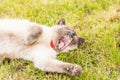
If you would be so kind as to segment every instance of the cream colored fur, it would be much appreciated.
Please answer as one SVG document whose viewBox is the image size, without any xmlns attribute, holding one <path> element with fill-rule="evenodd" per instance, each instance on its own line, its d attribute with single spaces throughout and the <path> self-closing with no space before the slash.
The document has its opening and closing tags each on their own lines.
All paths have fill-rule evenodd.
<svg viewBox="0 0 120 80">
<path fill-rule="evenodd" d="M 21 58 L 25 60 L 28 60 L 33 61 L 35 67 L 43 71 L 51 72 L 66 73 L 74 75 L 78 75 L 82 72 L 81 67 L 75 64 L 68 63 L 57 60 L 56 57 L 58 53 L 54 49 L 50 47 L 50 42 L 52 39 L 53 33 L 55 33 L 55 28 L 54 27 L 50 28 L 51 27 L 41 25 L 33 22 L 31 22 L 27 20 L 9 19 L 0 19 L 0 57 L 1 59 L 5 57 L 12 58 Z M 35 43 L 34 45 L 30 45 L 22 44 L 27 42 L 27 38 L 30 32 L 28 31 L 31 26 L 38 26 L 42 29 L 42 33 L 39 38 L 37 43 Z M 56 26 L 58 26 L 57 24 Z M 53 34 L 55 35 L 57 34 Z"/>
</svg>

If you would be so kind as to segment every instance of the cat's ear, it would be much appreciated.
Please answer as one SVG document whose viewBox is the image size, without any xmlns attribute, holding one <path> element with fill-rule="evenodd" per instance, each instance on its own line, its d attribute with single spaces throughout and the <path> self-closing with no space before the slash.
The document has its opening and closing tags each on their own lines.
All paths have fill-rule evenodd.
<svg viewBox="0 0 120 80">
<path fill-rule="evenodd" d="M 58 25 L 65 25 L 66 23 L 64 18 L 62 18 L 58 21 Z"/>
<path fill-rule="evenodd" d="M 80 38 L 79 36 L 78 41 L 78 46 L 79 46 L 86 41 L 85 40 L 84 38 Z"/>
</svg>

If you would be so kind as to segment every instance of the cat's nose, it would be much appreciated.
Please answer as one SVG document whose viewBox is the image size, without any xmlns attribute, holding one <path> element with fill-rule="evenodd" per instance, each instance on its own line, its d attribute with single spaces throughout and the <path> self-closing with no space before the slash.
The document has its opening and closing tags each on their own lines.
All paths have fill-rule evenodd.
<svg viewBox="0 0 120 80">
<path fill-rule="evenodd" d="M 74 32 L 72 32 L 72 36 L 75 36 L 77 34 Z"/>
<path fill-rule="evenodd" d="M 71 37 L 72 37 L 76 36 L 76 32 L 72 31 L 71 33 Z"/>
</svg>

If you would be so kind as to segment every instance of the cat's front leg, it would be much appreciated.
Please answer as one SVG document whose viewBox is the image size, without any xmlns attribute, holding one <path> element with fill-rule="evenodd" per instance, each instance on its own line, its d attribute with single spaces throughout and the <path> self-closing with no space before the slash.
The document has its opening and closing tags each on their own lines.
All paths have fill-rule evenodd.
<svg viewBox="0 0 120 80">
<path fill-rule="evenodd" d="M 64 73 L 70 74 L 75 76 L 79 76 L 82 72 L 82 68 L 78 65 L 64 62 L 56 60 L 57 59 L 45 59 L 43 60 L 39 62 L 40 61 L 35 61 L 34 63 L 35 67 L 43 71 L 51 72 Z"/>
<path fill-rule="evenodd" d="M 42 33 L 42 28 L 37 24 L 36 24 L 29 26 L 29 27 L 27 31 L 28 31 L 28 34 L 25 39 L 25 43 L 26 45 L 30 45 L 36 42 Z"/>
</svg>

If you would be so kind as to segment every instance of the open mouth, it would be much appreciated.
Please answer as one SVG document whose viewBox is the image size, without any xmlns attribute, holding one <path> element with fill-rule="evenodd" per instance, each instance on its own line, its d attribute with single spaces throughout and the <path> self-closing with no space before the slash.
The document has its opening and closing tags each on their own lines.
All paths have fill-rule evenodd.
<svg viewBox="0 0 120 80">
<path fill-rule="evenodd" d="M 59 50 L 63 50 L 65 48 L 71 43 L 72 40 L 73 39 L 68 36 L 63 36 L 58 40 L 57 45 L 57 47 Z"/>
</svg>

